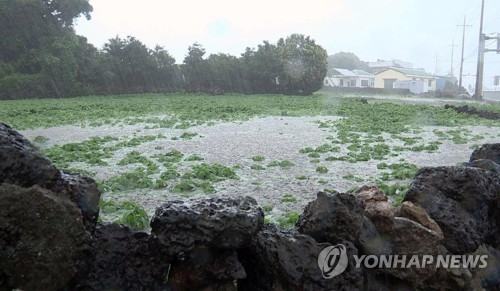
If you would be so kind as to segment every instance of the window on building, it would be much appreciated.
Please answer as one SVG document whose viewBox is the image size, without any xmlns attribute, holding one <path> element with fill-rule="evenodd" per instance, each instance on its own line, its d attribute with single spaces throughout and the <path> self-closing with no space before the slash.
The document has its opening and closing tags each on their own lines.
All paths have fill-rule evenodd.
<svg viewBox="0 0 500 291">
<path fill-rule="evenodd" d="M 368 80 L 361 80 L 361 86 L 364 87 L 368 87 Z"/>
<path fill-rule="evenodd" d="M 432 80 L 428 80 L 428 86 L 431 87 L 432 85 Z"/>
<path fill-rule="evenodd" d="M 351 88 L 352 87 L 356 87 L 356 80 L 351 80 L 350 83 Z"/>
<path fill-rule="evenodd" d="M 339 82 L 341 88 L 342 87 L 344 86 L 344 80 L 342 79 L 340 79 L 340 84 Z"/>
</svg>

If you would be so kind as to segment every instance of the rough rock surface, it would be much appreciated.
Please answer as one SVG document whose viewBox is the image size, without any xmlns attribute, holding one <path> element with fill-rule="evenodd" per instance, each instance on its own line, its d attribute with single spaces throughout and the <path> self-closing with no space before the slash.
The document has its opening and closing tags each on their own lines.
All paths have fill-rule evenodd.
<svg viewBox="0 0 500 291">
<path fill-rule="evenodd" d="M 83 278 L 76 287 L 76 289 L 85 290 L 165 290 L 166 284 L 164 283 L 168 270 L 170 258 L 163 249 L 164 248 L 155 237 L 143 232 L 137 232 L 126 226 L 122 226 L 115 224 L 104 225 L 98 224 L 91 243 L 91 254 L 88 268 L 84 271 Z"/>
<path fill-rule="evenodd" d="M 20 134 L 5 124 L 0 123 L 0 183 L 8 183 L 18 185 L 26 188 L 37 185 L 68 197 L 72 201 L 80 208 L 86 228 L 92 232 L 98 217 L 100 193 L 94 180 L 79 174 L 73 174 L 66 171 L 60 171 L 45 158 L 41 154 L 35 146 Z"/>
<path fill-rule="evenodd" d="M 173 254 L 190 251 L 197 245 L 204 245 L 222 249 L 239 248 L 245 247 L 263 226 L 264 216 L 262 210 L 258 207 L 255 198 L 248 197 L 222 197 L 192 200 L 175 200 L 162 205 L 156 211 L 151 223 L 152 231 L 169 250 Z"/>
<path fill-rule="evenodd" d="M 329 242 L 334 244 L 346 240 L 357 244 L 360 238 L 364 215 L 363 217 L 364 210 L 362 202 L 357 199 L 354 195 L 343 193 L 335 193 L 330 196 L 323 192 L 319 192 L 316 199 L 308 204 L 300 216 L 296 224 L 299 232 L 312 236 L 317 242 Z"/>
<path fill-rule="evenodd" d="M 466 105 L 461 106 L 457 106 L 446 104 L 445 107 L 447 109 L 451 109 L 461 113 L 465 113 L 469 115 L 476 115 L 482 118 L 494 120 L 500 119 L 500 113 L 493 112 L 484 110 L 479 110 L 474 107 Z"/>
<path fill-rule="evenodd" d="M 169 272 L 168 285 L 172 290 L 200 290 L 204 288 L 211 288 L 214 290 L 237 290 L 234 280 L 246 278 L 246 272 L 239 260 L 235 250 L 216 250 L 204 247 L 200 247 L 193 250 L 188 254 L 178 257 L 174 262 Z"/>
<path fill-rule="evenodd" d="M 295 230 L 285 230 L 270 226 L 259 232 L 254 240 L 251 248 L 238 251 L 247 273 L 247 279 L 238 281 L 238 290 L 358 290 L 362 288 L 363 281 L 362 270 L 355 268 L 353 260 L 349 260 L 349 264 L 344 273 L 331 279 L 324 279 L 318 265 L 318 256 L 322 249 L 331 245 L 326 243 L 318 243 L 312 237 L 299 233 Z M 351 242 L 338 242 L 346 245 L 348 257 L 359 253 Z"/>
<path fill-rule="evenodd" d="M 90 238 L 82 222 L 81 212 L 72 202 L 50 191 L 37 186 L 26 188 L 5 183 L 0 185 L 0 290 L 18 288 L 24 290 L 57 290 L 67 286 L 77 272 L 79 261 L 87 249 Z"/>
<path fill-rule="evenodd" d="M 49 189 L 57 193 L 62 193 L 75 203 L 82 213 L 84 225 L 91 233 L 94 231 L 97 221 L 99 213 L 99 209 L 100 191 L 98 190 L 96 182 L 91 178 L 84 175 L 71 173 L 65 170 L 61 170 L 59 179 L 52 184 Z"/>
<path fill-rule="evenodd" d="M 487 159 L 492 161 L 499 165 L 500 165 L 500 143 L 496 143 L 494 144 L 485 144 L 483 145 L 479 148 L 473 151 L 470 158 L 469 162 L 482 159 Z"/>
<path fill-rule="evenodd" d="M 500 165 L 499 165 L 491 160 L 487 159 L 479 159 L 469 162 L 463 163 L 462 165 L 464 166 L 480 168 L 486 170 L 491 171 L 497 174 L 500 174 Z"/>
<path fill-rule="evenodd" d="M 420 287 L 431 290 L 500 290 L 500 251 L 490 246 L 482 245 L 473 253 L 470 255 L 488 255 L 485 260 L 487 263 L 487 268 L 469 268 L 462 266 L 459 268 L 438 268 L 434 275 L 428 279 L 421 282 Z M 449 255 L 450 254 L 445 248 L 441 253 Z"/>
<path fill-rule="evenodd" d="M 442 230 L 439 226 L 433 219 L 429 217 L 428 213 L 423 208 L 408 201 L 404 201 L 396 210 L 396 216 L 400 217 L 404 217 L 419 223 L 425 227 L 433 231 L 437 234 L 440 239 L 444 238 Z"/>
<path fill-rule="evenodd" d="M 436 255 L 439 251 L 439 243 L 442 238 L 440 235 L 433 231 L 414 221 L 401 217 L 396 217 L 394 220 L 395 227 L 394 231 L 391 235 L 391 240 L 392 254 L 401 256 L 404 255 L 417 255 L 421 256 L 426 255 Z M 410 282 L 415 285 L 433 275 L 436 269 L 434 265 L 430 264 L 424 268 L 413 267 L 405 268 L 385 269 L 384 271 L 400 279 Z"/>
<path fill-rule="evenodd" d="M 30 187 L 34 185 L 38 185 L 44 187 L 49 182 L 56 181 L 59 177 L 59 170 L 40 154 L 35 146 L 20 134 L 6 124 L 0 123 L 0 183 L 4 182 L 18 185 L 24 187 Z"/>
<path fill-rule="evenodd" d="M 353 193 L 357 197 L 364 202 L 365 207 L 364 208 L 365 214 L 373 223 L 377 229 L 381 233 L 391 233 L 394 229 L 394 215 L 393 208 L 389 202 L 387 196 L 376 186 L 365 186 Z"/>
<path fill-rule="evenodd" d="M 404 200 L 415 203 L 424 208 L 432 219 L 438 223 L 445 237 L 443 241 L 444 246 L 454 254 L 461 254 L 473 252 L 486 240 L 492 239 L 499 234 L 498 223 L 498 217 L 491 216 L 497 214 L 500 196 L 500 178 L 495 173 L 472 167 L 438 167 L 434 168 L 423 168 L 419 171 L 405 196 Z"/>
</svg>

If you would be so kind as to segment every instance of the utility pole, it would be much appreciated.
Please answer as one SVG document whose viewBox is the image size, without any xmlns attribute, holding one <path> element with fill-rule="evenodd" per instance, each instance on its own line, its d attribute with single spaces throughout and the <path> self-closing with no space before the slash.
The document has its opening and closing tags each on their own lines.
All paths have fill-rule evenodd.
<svg viewBox="0 0 500 291">
<path fill-rule="evenodd" d="M 454 76 L 453 66 L 454 64 L 454 47 L 458 46 L 454 44 L 454 39 L 453 39 L 451 47 L 452 47 L 451 55 L 451 59 L 450 74 L 452 76 Z"/>
<path fill-rule="evenodd" d="M 464 57 L 464 53 L 465 35 L 465 29 L 466 27 L 470 27 L 472 25 L 466 25 L 466 18 L 464 15 L 464 21 L 463 25 L 456 25 L 458 26 L 462 26 L 463 30 L 462 42 L 461 59 L 460 71 L 459 80 L 459 89 L 463 88 L 462 87 L 462 82 Z"/>
<path fill-rule="evenodd" d="M 485 41 L 485 37 L 483 34 L 483 28 L 484 6 L 484 0 L 482 0 L 481 15 L 480 23 L 479 40 L 478 57 L 477 68 L 477 72 L 475 92 L 475 99 L 482 99 L 483 74 L 484 68 L 484 57 Z"/>
</svg>

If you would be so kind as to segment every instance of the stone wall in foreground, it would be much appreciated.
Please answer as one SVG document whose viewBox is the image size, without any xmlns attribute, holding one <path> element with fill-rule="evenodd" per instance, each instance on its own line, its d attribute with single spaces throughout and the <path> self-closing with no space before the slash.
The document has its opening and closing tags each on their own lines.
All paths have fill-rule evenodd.
<svg viewBox="0 0 500 291">
<path fill-rule="evenodd" d="M 384 193 L 375 186 L 366 185 L 354 193 L 318 193 L 317 198 L 305 208 L 294 229 L 284 229 L 264 224 L 264 214 L 252 197 L 211 197 L 206 199 L 169 201 L 159 207 L 151 221 L 151 233 L 140 232 L 115 224 L 99 224 L 97 220 L 100 194 L 93 179 L 54 168 L 29 141 L 5 124 L 0 124 L 0 290 L 20 289 L 25 290 L 415 290 L 500 290 L 500 144 L 485 145 L 473 153 L 470 161 L 462 166 L 423 168 L 417 174 L 401 205 L 393 209 Z M 483 269 L 459 267 L 454 269 L 438 268 L 433 263 L 423 268 L 369 269 L 356 267 L 353 255 L 388 255 L 462 255 L 475 254 L 488 256 L 488 267 Z M 327 247 L 340 244 L 348 257 L 345 271 L 331 279 L 325 279 L 318 265 L 318 254 Z"/>
</svg>

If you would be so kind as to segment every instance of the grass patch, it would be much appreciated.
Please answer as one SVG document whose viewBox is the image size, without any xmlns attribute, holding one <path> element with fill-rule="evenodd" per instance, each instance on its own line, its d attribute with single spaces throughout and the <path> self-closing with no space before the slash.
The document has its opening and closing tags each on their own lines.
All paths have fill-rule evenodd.
<svg viewBox="0 0 500 291">
<path fill-rule="evenodd" d="M 142 168 L 138 168 L 131 172 L 125 173 L 121 175 L 113 177 L 105 181 L 98 183 L 101 192 L 118 191 L 124 191 L 129 190 L 140 189 L 153 188 L 154 183 L 148 176 L 147 172 Z"/>
<path fill-rule="evenodd" d="M 255 156 L 251 158 L 253 160 L 251 161 L 257 162 L 261 162 L 265 160 L 265 157 L 260 155 L 256 156 Z"/>
<path fill-rule="evenodd" d="M 263 205 L 261 209 L 265 212 L 271 212 L 273 210 L 273 206 L 271 205 Z"/>
<path fill-rule="evenodd" d="M 184 177 L 187 178 L 194 178 L 204 180 L 208 180 L 214 182 L 222 181 L 228 179 L 238 179 L 238 177 L 234 171 L 234 170 L 230 168 L 223 165 L 217 164 L 208 164 L 204 163 L 202 164 L 193 166 L 192 171 L 185 174 Z"/>
<path fill-rule="evenodd" d="M 287 194 L 283 195 L 283 196 L 281 200 L 281 202 L 288 203 L 292 203 L 297 202 L 297 201 L 296 197 L 291 194 Z"/>
<path fill-rule="evenodd" d="M 288 169 L 295 165 L 293 162 L 286 160 L 281 161 L 275 160 L 271 162 L 266 166 L 271 167 L 279 167 L 283 169 Z"/>
<path fill-rule="evenodd" d="M 179 137 L 181 139 L 188 139 L 188 140 L 193 138 L 194 137 L 198 136 L 198 134 L 196 133 L 187 132 L 183 132 Z"/>
<path fill-rule="evenodd" d="M 139 204 L 135 202 L 131 201 L 125 201 L 121 203 L 118 203 L 112 199 L 106 201 L 101 199 L 100 204 L 100 213 L 99 218 L 100 222 L 125 224 L 135 229 L 142 230 L 146 230 L 149 226 L 149 218 L 146 212 L 143 207 Z"/>
<path fill-rule="evenodd" d="M 382 170 L 392 170 L 389 172 L 382 172 L 380 179 L 383 181 L 396 180 L 400 180 L 413 179 L 418 171 L 418 166 L 414 164 L 409 163 L 403 160 L 399 163 L 388 164 L 384 162 L 377 165 L 377 169 Z"/>
<path fill-rule="evenodd" d="M 43 150 L 44 155 L 58 167 L 61 168 L 66 168 L 70 167 L 70 164 L 76 162 L 83 162 L 93 166 L 106 166 L 109 164 L 104 159 L 112 157 L 112 149 L 104 146 L 106 143 L 117 140 L 117 138 L 111 137 L 93 137 L 88 140 L 78 143 L 69 143 L 61 146 L 57 145 Z"/>
<path fill-rule="evenodd" d="M 172 150 L 164 154 L 156 154 L 151 157 L 157 159 L 157 161 L 167 166 L 176 163 L 180 162 L 184 156 L 181 152 L 175 149 Z"/>
<path fill-rule="evenodd" d="M 253 164 L 249 167 L 253 170 L 265 170 L 266 168 L 264 166 L 257 164 Z"/>
<path fill-rule="evenodd" d="M 299 217 L 299 213 L 294 211 L 290 212 L 288 212 L 284 214 L 284 216 L 277 219 L 277 224 L 282 227 L 285 228 L 293 228 L 297 222 Z"/>
<path fill-rule="evenodd" d="M 328 169 L 324 166 L 319 166 L 316 168 L 316 172 L 321 173 L 328 173 Z"/>
<path fill-rule="evenodd" d="M 48 138 L 44 136 L 39 136 L 41 135 L 37 136 L 33 139 L 33 142 L 40 144 L 46 143 L 48 140 L 49 142 L 49 138 Z"/>
<path fill-rule="evenodd" d="M 357 182 L 363 182 L 366 180 L 364 179 L 356 176 L 351 173 L 348 174 L 342 177 L 344 179 Z"/>
<path fill-rule="evenodd" d="M 154 162 L 143 156 L 137 151 L 133 151 L 129 153 L 117 164 L 122 166 L 125 165 L 137 163 L 140 163 L 144 165 L 148 174 L 151 174 L 159 172 L 159 168 Z"/>
<path fill-rule="evenodd" d="M 216 192 L 216 190 L 208 181 L 204 181 L 200 182 L 190 179 L 183 178 L 178 184 L 174 185 L 171 189 L 172 192 L 177 193 L 182 193 L 193 192 L 197 190 L 201 190 L 205 193 L 207 194 Z"/>
<path fill-rule="evenodd" d="M 392 197 L 392 202 L 391 204 L 395 207 L 399 206 L 402 202 L 404 199 L 404 197 L 410 186 L 410 184 L 401 184 L 397 183 L 393 184 L 390 185 L 379 181 L 377 185 L 388 197 Z"/>
<path fill-rule="evenodd" d="M 187 161 L 203 161 L 204 159 L 204 158 L 198 155 L 194 154 L 192 155 L 191 155 L 183 160 Z"/>
</svg>

